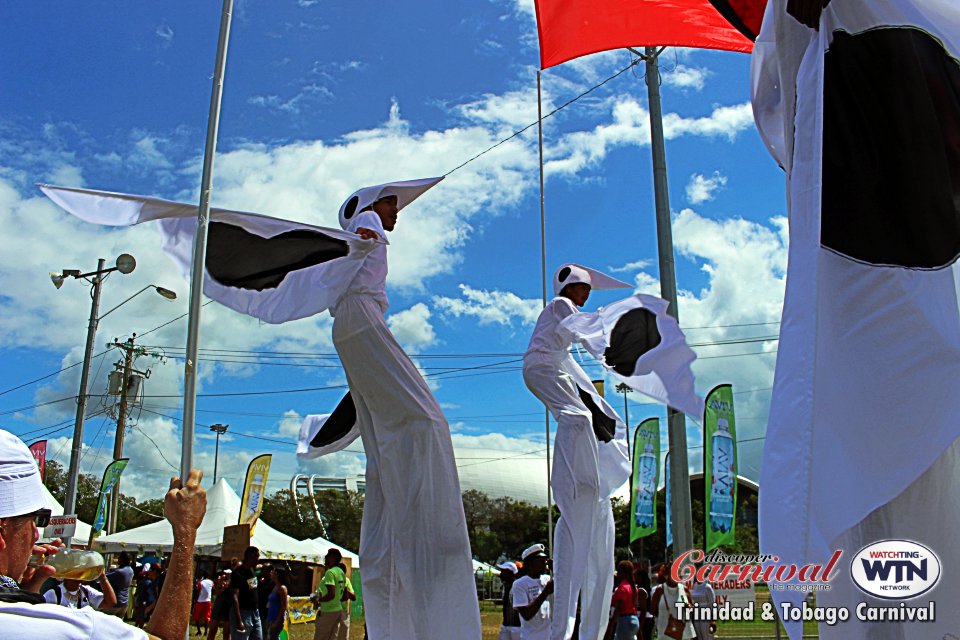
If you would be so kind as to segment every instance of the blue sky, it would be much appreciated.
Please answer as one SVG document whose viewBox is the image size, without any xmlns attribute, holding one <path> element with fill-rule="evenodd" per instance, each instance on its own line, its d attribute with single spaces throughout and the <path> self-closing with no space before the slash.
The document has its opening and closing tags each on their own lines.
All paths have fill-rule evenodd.
<svg viewBox="0 0 960 640">
<path fill-rule="evenodd" d="M 38 181 L 196 201 L 221 3 L 180 1 L 161 3 L 84 2 L 59 4 L 55 20 L 44 3 L 5 3 L 0 9 L 0 219 L 7 231 L 0 239 L 0 426 L 31 440 L 50 437 L 50 454 L 66 462 L 73 400 L 34 406 L 77 394 L 79 366 L 9 391 L 81 360 L 89 305 L 86 286 L 74 280 L 55 291 L 47 272 L 67 268 L 94 269 L 97 259 L 132 252 L 139 268 L 129 276 L 113 275 L 103 287 L 103 311 L 152 282 L 179 292 L 175 303 L 146 292 L 102 321 L 96 353 L 110 340 L 138 332 L 167 362 L 141 358 L 137 367 L 152 369 L 142 409 L 127 439 L 128 468 L 123 489 L 141 497 L 156 496 L 178 462 L 184 319 L 161 326 L 186 312 L 188 284 L 160 249 L 158 232 L 149 225 L 121 230 L 96 227 L 72 218 L 45 200 L 33 185 Z M 237 0 L 232 28 L 213 193 L 213 204 L 335 227 L 338 205 L 352 190 L 369 184 L 443 174 L 536 119 L 537 31 L 530 0 L 482 0 L 472 3 Z M 524 388 L 518 364 L 540 305 L 540 243 L 536 127 L 453 173 L 402 214 L 390 248 L 390 326 L 427 374 L 449 419 L 461 464 L 500 474 L 495 458 L 513 456 L 531 466 L 544 449 L 543 407 Z M 693 366 L 701 393 L 722 382 L 733 382 L 737 405 L 742 474 L 757 479 L 777 342 L 730 340 L 776 338 L 787 258 L 783 174 L 767 155 L 754 128 L 749 105 L 749 57 L 742 54 L 668 49 L 662 57 L 662 84 L 681 323 L 701 359 Z M 547 270 L 571 260 L 610 272 L 649 293 L 659 293 L 646 97 L 641 64 L 545 121 Z M 275 328 L 210 303 L 204 310 L 201 345 L 206 351 L 200 390 L 203 395 L 342 386 L 326 314 Z M 205 425 L 227 422 L 233 431 L 221 441 L 220 473 L 238 487 L 248 461 L 259 452 L 276 453 L 270 489 L 283 487 L 294 472 L 339 474 L 363 472 L 362 453 L 342 453 L 302 466 L 292 454 L 301 416 L 330 411 L 343 390 L 323 391 L 198 398 L 196 464 L 212 475 L 213 441 Z M 543 72 L 544 113 L 628 66 L 630 53 L 619 51 L 590 56 Z M 109 456 L 114 427 L 102 412 L 87 420 L 82 470 L 100 474 Z M 119 354 L 114 350 L 93 362 L 91 392 L 99 395 Z M 634 393 L 628 399 L 631 425 L 666 411 Z M 596 292 L 586 309 L 617 299 L 617 292 Z M 689 444 L 700 445 L 699 427 L 688 420 Z M 96 396 L 90 411 L 106 411 L 112 403 Z M 701 449 L 691 449 L 691 465 L 698 468 Z M 623 397 L 609 399 L 622 412 Z"/>
</svg>

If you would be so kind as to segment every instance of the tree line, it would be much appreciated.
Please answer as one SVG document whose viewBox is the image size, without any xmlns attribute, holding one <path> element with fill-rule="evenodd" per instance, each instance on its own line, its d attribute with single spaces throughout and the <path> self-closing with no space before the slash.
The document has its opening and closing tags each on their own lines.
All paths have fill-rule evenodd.
<svg viewBox="0 0 960 640">
<path fill-rule="evenodd" d="M 547 507 L 507 497 L 492 497 L 478 490 L 469 490 L 462 493 L 466 520 L 473 556 L 480 561 L 493 564 L 508 559 L 518 559 L 522 550 L 536 542 L 547 543 Z M 299 496 L 299 510 L 289 489 L 281 489 L 265 497 L 261 519 L 277 530 L 298 540 L 323 536 L 332 542 L 355 552 L 359 547 L 363 502 L 362 494 L 330 490 L 317 491 L 315 497 L 325 527 L 318 523 L 308 496 Z M 629 502 L 616 498 L 612 499 L 615 527 L 615 554 L 617 558 L 657 563 L 670 559 L 665 550 L 665 508 L 662 490 L 657 505 L 658 531 L 643 539 L 629 544 L 630 513 Z M 121 493 L 118 517 L 118 532 L 158 521 L 163 515 L 163 496 L 141 501 Z M 758 539 L 756 522 L 757 502 L 755 494 L 738 495 L 737 543 L 724 550 L 744 554 L 758 554 Z M 101 478 L 82 473 L 78 483 L 77 516 L 87 523 L 94 521 Z M 55 461 L 47 461 L 45 484 L 57 500 L 63 504 L 66 485 L 66 470 Z M 703 500 L 692 496 L 694 547 L 703 548 Z M 552 520 L 555 524 L 560 515 L 555 506 Z"/>
</svg>

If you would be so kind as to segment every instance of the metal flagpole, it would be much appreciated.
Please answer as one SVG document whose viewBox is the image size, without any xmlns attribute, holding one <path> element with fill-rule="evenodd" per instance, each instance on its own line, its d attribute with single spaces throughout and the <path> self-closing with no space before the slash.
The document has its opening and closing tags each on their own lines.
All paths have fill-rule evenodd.
<svg viewBox="0 0 960 640">
<path fill-rule="evenodd" d="M 538 69 L 537 76 L 538 118 L 538 146 L 539 156 L 540 204 L 541 254 L 542 286 L 542 304 L 544 308 L 547 303 L 546 248 L 545 243 L 545 216 L 544 193 L 543 148 L 542 113 L 541 86 L 541 73 Z M 550 413 L 545 407 L 545 428 L 547 471 L 547 493 L 548 555 L 552 557 L 553 526 L 552 521 L 552 501 L 551 478 L 550 449 Z"/>
<path fill-rule="evenodd" d="M 213 80 L 212 91 L 203 165 L 197 226 L 192 263 L 187 343 L 185 359 L 182 447 L 180 472 L 182 480 L 186 480 L 193 465 L 193 447 L 195 420 L 198 352 L 202 294 L 210 207 L 211 184 L 219 121 L 223 84 L 233 5 L 233 0 L 223 0 L 223 4 Z"/>
<path fill-rule="evenodd" d="M 663 129 L 658 58 L 664 48 L 646 47 L 643 57 L 645 61 L 651 131 L 651 144 L 653 167 L 661 295 L 669 304 L 669 312 L 679 323 L 677 303 L 676 283 Z M 669 449 L 673 457 L 670 481 L 674 550 L 682 552 L 693 548 L 691 505 L 687 451 L 685 418 L 683 413 L 668 407 L 668 427 Z"/>
</svg>

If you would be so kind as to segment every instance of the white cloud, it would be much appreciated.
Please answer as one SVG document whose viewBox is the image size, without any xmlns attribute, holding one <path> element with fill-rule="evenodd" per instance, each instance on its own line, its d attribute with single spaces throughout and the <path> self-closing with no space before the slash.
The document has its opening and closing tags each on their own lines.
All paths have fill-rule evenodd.
<svg viewBox="0 0 960 640">
<path fill-rule="evenodd" d="M 683 209 L 674 220 L 674 241 L 679 255 L 697 262 L 708 277 L 708 284 L 698 292 L 680 291 L 679 313 L 682 327 L 708 327 L 686 330 L 688 342 L 698 344 L 732 339 L 774 337 L 778 335 L 785 281 L 787 250 L 787 224 L 785 218 L 775 217 L 766 225 L 741 219 L 709 220 L 688 209 Z M 733 382 L 737 402 L 738 432 L 740 439 L 758 438 L 765 432 L 777 345 L 775 339 L 751 343 L 696 347 L 699 358 L 694 367 L 702 394 L 719 382 Z M 752 445 L 752 454 L 744 455 L 741 472 L 756 478 L 762 446 Z"/>
<path fill-rule="evenodd" d="M 641 259 L 643 260 L 634 261 L 618 267 L 609 267 L 609 271 L 616 273 L 625 272 L 630 272 L 644 269 L 650 266 L 652 260 L 646 259 Z"/>
<path fill-rule="evenodd" d="M 662 74 L 663 83 L 668 86 L 681 89 L 692 89 L 699 91 L 704 88 L 706 79 L 710 74 L 709 70 L 705 68 L 691 67 L 681 64 L 677 64 L 673 69 L 665 70 Z"/>
<path fill-rule="evenodd" d="M 537 115 L 536 93 L 535 89 L 525 89 L 498 94 L 487 94 L 477 100 L 456 106 L 456 111 L 464 117 L 473 122 L 481 124 L 492 124 L 502 128 L 508 128 L 512 131 L 520 129 L 536 121 Z M 551 108 L 548 97 L 544 102 L 548 112 Z"/>
<path fill-rule="evenodd" d="M 259 106 L 293 115 L 298 115 L 307 107 L 311 107 L 318 102 L 328 101 L 334 98 L 334 94 L 328 87 L 314 83 L 310 83 L 300 88 L 292 97 L 284 98 L 274 94 L 268 95 L 258 95 L 248 98 L 247 103 Z"/>
<path fill-rule="evenodd" d="M 511 0 L 511 3 L 514 3 L 514 7 L 517 12 L 522 15 L 525 15 L 531 18 L 535 18 L 536 15 L 535 0 Z"/>
<path fill-rule="evenodd" d="M 542 302 L 538 299 L 524 299 L 511 292 L 474 289 L 468 285 L 459 285 L 463 298 L 433 296 L 433 305 L 445 315 L 456 317 L 464 316 L 477 318 L 479 324 L 498 324 L 504 326 L 512 326 L 515 320 L 524 325 L 534 324 L 541 310 Z"/>
<path fill-rule="evenodd" d="M 155 28 L 155 35 L 163 41 L 163 47 L 169 47 L 172 43 L 174 33 L 171 27 L 165 22 L 163 22 Z"/>
<path fill-rule="evenodd" d="M 300 428 L 304 418 L 295 410 L 291 409 L 284 412 L 283 417 L 278 425 L 278 435 L 296 438 L 299 434 Z"/>
<path fill-rule="evenodd" d="M 135 136 L 133 147 L 135 151 L 131 154 L 130 159 L 137 164 L 152 168 L 170 168 L 172 164 L 161 150 L 160 146 L 164 141 L 154 136 L 139 131 Z"/>
<path fill-rule="evenodd" d="M 715 170 L 712 176 L 706 177 L 701 174 L 692 174 L 690 180 L 686 187 L 686 193 L 688 200 L 691 204 L 700 204 L 714 199 L 716 191 L 724 187 L 727 183 L 727 178 Z"/>
<path fill-rule="evenodd" d="M 560 140 L 545 151 L 545 174 L 550 175 L 572 175 L 603 160 L 610 149 L 630 145 L 646 146 L 650 143 L 649 112 L 635 98 L 622 96 L 608 101 L 611 122 L 598 125 L 591 130 L 574 132 L 564 135 Z M 752 109 L 748 102 L 738 105 L 716 107 L 709 116 L 690 118 L 674 113 L 667 113 L 663 119 L 664 135 L 667 140 L 685 136 L 722 137 L 733 142 L 738 134 L 753 127 Z"/>
<path fill-rule="evenodd" d="M 387 320 L 390 330 L 405 349 L 412 350 L 421 349 L 433 345 L 437 338 L 433 327 L 430 322 L 431 313 L 428 307 L 422 303 L 417 303 L 408 309 L 391 315 Z"/>
</svg>

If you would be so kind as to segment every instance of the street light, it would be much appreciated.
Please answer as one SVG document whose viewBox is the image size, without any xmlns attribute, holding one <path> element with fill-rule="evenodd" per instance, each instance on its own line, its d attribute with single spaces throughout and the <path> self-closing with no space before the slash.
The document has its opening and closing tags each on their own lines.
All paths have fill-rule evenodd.
<svg viewBox="0 0 960 640">
<path fill-rule="evenodd" d="M 215 432 L 216 434 L 215 457 L 215 466 L 214 471 L 213 484 L 216 485 L 217 479 L 219 445 L 220 436 L 228 431 L 228 425 L 220 424 L 214 424 L 209 427 L 210 431 Z"/>
<path fill-rule="evenodd" d="M 92 302 L 81 374 L 80 386 L 78 394 L 77 408 L 64 505 L 64 514 L 74 514 L 76 510 L 76 496 L 80 457 L 82 445 L 88 381 L 95 336 L 99 320 L 150 287 L 146 287 L 101 316 L 98 315 L 101 289 L 101 285 L 111 272 L 117 271 L 123 274 L 130 274 L 136 267 L 136 261 L 131 254 L 121 254 L 116 260 L 114 267 L 105 268 L 105 259 L 99 259 L 97 270 L 83 273 L 76 269 L 71 269 L 50 273 L 51 280 L 58 290 L 66 278 L 84 279 L 92 284 L 91 295 Z M 154 286 L 161 295 L 168 298 L 174 292 Z"/>
</svg>

